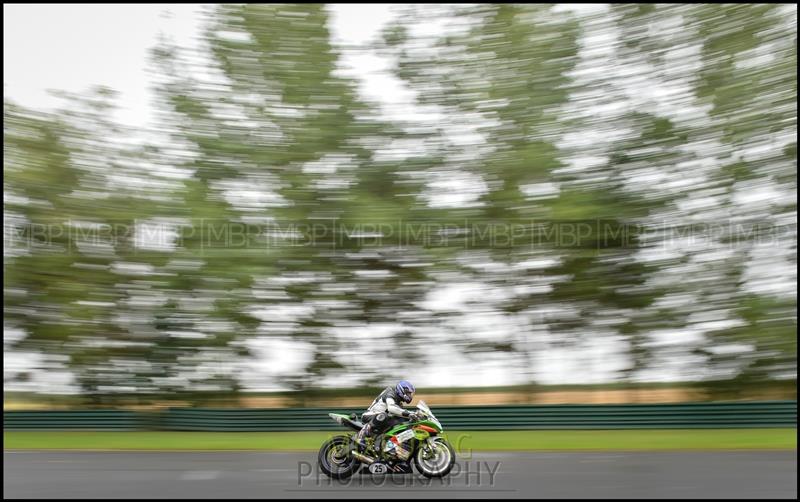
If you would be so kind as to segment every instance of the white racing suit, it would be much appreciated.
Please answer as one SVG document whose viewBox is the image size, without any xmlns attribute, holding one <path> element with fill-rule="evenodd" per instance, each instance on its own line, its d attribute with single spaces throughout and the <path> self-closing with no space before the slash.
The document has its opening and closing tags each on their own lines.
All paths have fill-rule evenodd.
<svg viewBox="0 0 800 502">
<path fill-rule="evenodd" d="M 362 417 L 363 428 L 356 434 L 356 442 L 362 446 L 366 445 L 365 440 L 370 435 L 383 432 L 403 419 L 412 416 L 412 412 L 401 407 L 403 401 L 397 396 L 394 387 L 386 387 L 372 403 Z"/>
</svg>

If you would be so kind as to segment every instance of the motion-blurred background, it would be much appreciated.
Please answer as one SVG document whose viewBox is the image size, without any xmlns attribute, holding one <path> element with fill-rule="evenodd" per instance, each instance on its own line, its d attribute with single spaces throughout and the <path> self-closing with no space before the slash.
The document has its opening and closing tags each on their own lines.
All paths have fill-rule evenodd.
<svg viewBox="0 0 800 502">
<path fill-rule="evenodd" d="M 429 404 L 612 402 L 796 399 L 796 187 L 797 8 L 795 4 L 455 5 L 252 5 L 4 6 L 4 407 L 219 405 L 227 406 L 368 405 L 376 390 L 401 377 L 412 381 Z"/>
</svg>

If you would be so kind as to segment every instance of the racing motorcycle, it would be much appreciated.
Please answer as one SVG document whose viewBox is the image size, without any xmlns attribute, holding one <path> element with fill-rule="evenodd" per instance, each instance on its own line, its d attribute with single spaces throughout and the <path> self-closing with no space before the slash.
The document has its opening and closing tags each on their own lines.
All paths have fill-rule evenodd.
<svg viewBox="0 0 800 502">
<path fill-rule="evenodd" d="M 377 446 L 378 455 L 359 452 L 355 440 L 355 433 L 364 426 L 355 414 L 349 415 L 333 413 L 327 414 L 340 425 L 350 428 L 353 432 L 335 436 L 324 443 L 318 453 L 318 466 L 325 475 L 335 479 L 345 479 L 355 474 L 362 466 L 366 466 L 372 474 L 400 473 L 410 474 L 412 461 L 418 472 L 429 478 L 439 478 L 447 475 L 451 470 L 455 462 L 455 453 L 451 445 L 441 436 L 444 429 L 424 401 L 420 401 L 417 406 L 418 421 L 410 421 L 398 424 L 369 442 L 367 452 L 375 452 L 370 446 Z"/>
</svg>

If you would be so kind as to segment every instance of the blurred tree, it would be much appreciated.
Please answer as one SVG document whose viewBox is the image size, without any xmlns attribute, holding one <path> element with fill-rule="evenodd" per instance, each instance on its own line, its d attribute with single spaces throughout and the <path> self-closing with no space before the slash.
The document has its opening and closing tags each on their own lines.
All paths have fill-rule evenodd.
<svg viewBox="0 0 800 502">
<path fill-rule="evenodd" d="M 365 377 L 384 370 L 370 358 L 361 358 L 356 365 L 338 355 L 342 347 L 351 345 L 348 338 L 335 335 L 336 329 L 396 321 L 398 313 L 412 308 L 409 291 L 421 283 L 418 270 L 405 266 L 412 260 L 403 254 L 382 247 L 399 236 L 364 239 L 365 232 L 402 220 L 406 207 L 396 173 L 402 168 L 395 163 L 371 162 L 372 152 L 364 145 L 384 143 L 401 134 L 376 118 L 373 111 L 357 99 L 353 83 L 335 73 L 338 55 L 330 43 L 327 9 L 322 4 L 221 6 L 215 10 L 205 37 L 210 58 L 203 62 L 202 73 L 213 76 L 213 81 L 187 78 L 195 69 L 166 43 L 154 52 L 164 83 L 160 94 L 178 114 L 171 119 L 171 130 L 181 144 L 192 144 L 193 157 L 187 164 L 206 191 L 204 198 L 226 198 L 233 213 L 226 222 L 251 223 L 257 237 L 239 249 L 226 248 L 227 276 L 241 270 L 239 287 L 251 287 L 250 293 L 230 310 L 249 313 L 262 321 L 250 327 L 252 336 L 260 332 L 293 340 L 312 351 L 305 368 L 283 378 L 292 389 L 299 390 L 320 385 L 327 375 L 363 372 Z M 288 321 L 271 319 L 268 313 L 284 308 L 301 313 Z M 389 269 L 390 281 L 377 283 L 369 274 Z M 356 346 L 356 352 L 370 349 Z"/>
<path fill-rule="evenodd" d="M 709 330 L 703 353 L 707 355 L 712 379 L 731 379 L 739 385 L 762 382 L 776 378 L 796 378 L 796 293 L 779 287 L 782 266 L 793 269 L 796 262 L 796 134 L 797 104 L 796 9 L 792 12 L 783 5 L 726 5 L 713 10 L 699 4 L 690 10 L 690 19 L 702 41 L 703 65 L 698 74 L 697 93 L 709 105 L 709 119 L 704 131 L 705 137 L 722 143 L 727 154 L 718 156 L 718 168 L 711 177 L 724 202 L 727 218 L 722 227 L 717 220 L 715 243 L 730 251 L 728 255 L 708 263 L 718 278 L 707 284 L 702 303 L 692 308 L 694 317 L 700 312 L 727 312 L 735 323 Z M 737 360 L 731 366 L 731 354 Z"/>
<path fill-rule="evenodd" d="M 153 215 L 152 208 L 141 203 L 158 192 L 138 182 L 149 178 L 136 167 L 146 162 L 146 153 L 141 147 L 124 145 L 120 140 L 128 131 L 112 122 L 114 93 L 108 89 L 100 88 L 85 96 L 63 95 L 67 108 L 50 117 L 6 102 L 4 107 L 6 158 L 4 166 L 6 192 L 16 195 L 6 206 L 6 210 L 19 212 L 23 219 L 17 230 L 24 247 L 6 262 L 4 309 L 8 323 L 23 330 L 25 335 L 15 344 L 17 348 L 42 353 L 58 367 L 63 355 L 84 395 L 97 402 L 115 394 L 152 391 L 149 381 L 149 363 L 141 357 L 150 343 L 134 330 L 135 320 L 125 315 L 136 291 L 126 286 L 124 281 L 147 283 L 142 277 L 163 257 L 137 248 L 137 222 Z"/>
<path fill-rule="evenodd" d="M 725 380 L 733 386 L 796 377 L 796 289 L 785 276 L 796 263 L 796 13 L 784 5 L 616 4 L 588 11 L 561 5 L 405 5 L 377 41 L 358 47 L 337 47 L 331 40 L 329 8 L 319 4 L 226 4 L 209 8 L 200 50 L 183 50 L 164 40 L 152 52 L 160 125 L 139 134 L 114 122 L 114 92 L 103 87 L 83 96 L 63 94 L 68 107 L 48 115 L 4 101 L 4 184 L 6 227 L 4 326 L 24 332 L 14 347 L 44 353 L 49 366 L 67 365 L 85 395 L 100 403 L 129 393 L 194 398 L 194 391 L 232 397 L 244 386 L 264 385 L 248 373 L 250 341 L 278 339 L 292 349 L 269 356 L 296 368 L 277 371 L 277 383 L 299 391 L 351 381 L 374 387 L 432 364 L 515 365 L 528 383 L 541 376 L 534 364 L 551 350 L 569 348 L 579 369 L 597 360 L 610 376 L 637 381 L 679 367 L 670 377 Z M 410 97 L 370 102 L 341 67 L 341 55 L 382 55 Z M 606 356 L 582 356 L 588 348 L 603 346 Z M 628 362 L 611 368 L 610 358 L 625 352 Z M 467 291 L 465 297 L 436 302 L 451 291 Z"/>
</svg>

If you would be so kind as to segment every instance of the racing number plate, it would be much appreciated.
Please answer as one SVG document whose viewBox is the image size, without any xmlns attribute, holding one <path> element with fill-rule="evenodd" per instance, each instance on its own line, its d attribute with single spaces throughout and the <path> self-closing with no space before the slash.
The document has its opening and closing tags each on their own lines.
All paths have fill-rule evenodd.
<svg viewBox="0 0 800 502">
<path fill-rule="evenodd" d="M 370 472 L 374 474 L 384 474 L 388 472 L 388 466 L 384 464 L 376 462 L 377 463 L 370 464 L 369 469 Z"/>
</svg>

